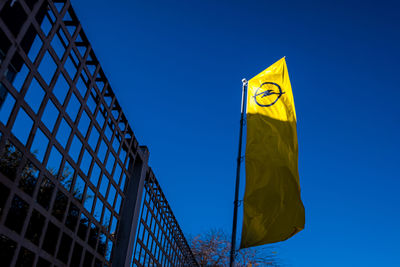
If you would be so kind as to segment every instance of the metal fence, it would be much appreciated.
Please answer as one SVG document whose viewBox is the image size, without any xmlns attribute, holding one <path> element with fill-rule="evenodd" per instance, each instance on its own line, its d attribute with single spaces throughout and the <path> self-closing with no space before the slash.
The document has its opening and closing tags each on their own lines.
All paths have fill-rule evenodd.
<svg viewBox="0 0 400 267">
<path fill-rule="evenodd" d="M 146 175 L 144 199 L 141 211 L 134 255 L 132 261 L 133 266 L 198 266 L 177 221 L 151 169 L 150 168 Z"/>
<path fill-rule="evenodd" d="M 137 141 L 69 1 L 27 0 L 0 1 L 0 212 L 0 255 L 3 266 L 128 266 L 132 264 L 140 266 L 195 266 L 196 262 L 155 178 L 147 164 L 148 156 L 147 148 L 139 146 Z M 144 188 L 146 198 L 141 196 Z M 135 240 L 138 225 L 139 235 Z"/>
</svg>

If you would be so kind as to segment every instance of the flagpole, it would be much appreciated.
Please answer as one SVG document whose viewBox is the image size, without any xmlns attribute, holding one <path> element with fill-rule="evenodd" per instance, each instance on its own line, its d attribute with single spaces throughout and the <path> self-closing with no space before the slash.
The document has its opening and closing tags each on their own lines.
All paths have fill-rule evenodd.
<svg viewBox="0 0 400 267">
<path fill-rule="evenodd" d="M 245 97 L 246 93 L 247 81 L 246 79 L 242 79 L 242 89 L 241 112 L 240 127 L 239 138 L 239 142 L 237 162 L 236 177 L 236 181 L 234 201 L 234 209 L 232 229 L 231 245 L 230 258 L 230 262 L 229 266 L 232 267 L 234 266 L 235 258 L 236 236 L 238 205 L 239 186 L 240 176 L 241 157 L 243 128 L 244 120 L 244 115 Z"/>
</svg>

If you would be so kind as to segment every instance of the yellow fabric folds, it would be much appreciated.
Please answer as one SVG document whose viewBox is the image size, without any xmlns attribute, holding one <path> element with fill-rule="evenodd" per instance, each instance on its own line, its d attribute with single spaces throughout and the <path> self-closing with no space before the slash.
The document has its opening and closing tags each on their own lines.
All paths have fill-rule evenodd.
<svg viewBox="0 0 400 267">
<path fill-rule="evenodd" d="M 244 209 L 241 248 L 256 246 L 286 240 L 304 228 L 305 220 L 304 208 L 300 196 L 300 189 L 298 169 L 298 149 L 296 125 L 296 116 L 291 86 L 284 57 L 271 66 L 253 78 L 248 82 L 247 105 L 247 136 L 245 160 L 246 172 L 246 186 L 244 200 Z"/>
</svg>

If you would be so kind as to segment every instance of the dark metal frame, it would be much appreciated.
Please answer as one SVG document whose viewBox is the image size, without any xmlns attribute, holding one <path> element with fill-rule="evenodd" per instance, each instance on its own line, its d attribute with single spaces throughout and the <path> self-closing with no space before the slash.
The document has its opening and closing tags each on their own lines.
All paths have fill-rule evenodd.
<svg viewBox="0 0 400 267">
<path fill-rule="evenodd" d="M 0 185 L 5 194 L 1 197 L 0 218 L 0 245 L 12 243 L 6 250 L 11 249 L 9 255 L 9 266 L 17 266 L 26 261 L 35 266 L 48 262 L 50 266 L 60 266 L 76 264 L 82 266 L 130 266 L 134 248 L 145 251 L 157 266 L 197 266 L 196 262 L 154 175 L 147 164 L 149 154 L 146 147 L 139 147 L 138 143 L 84 32 L 69 0 L 9 0 L 0 2 L 0 12 L 13 3 L 27 15 L 16 35 L 0 15 L 0 29 L 10 45 L 1 55 L 0 66 L 0 91 L 16 100 L 6 123 L 0 123 L 0 162 L 7 163 L 7 150 L 14 149 L 19 151 L 15 177 L 11 177 L 0 170 Z M 160 237 L 150 244 L 140 236 L 135 240 L 140 210 L 149 210 L 149 205 L 153 205 L 150 213 L 155 216 L 149 226 L 141 217 L 139 229 L 146 228 L 154 238 L 156 231 L 151 230 L 153 220 L 159 227 Z M 23 109 L 32 122 L 27 141 L 23 143 L 13 132 L 19 112 Z M 26 193 L 21 187 L 26 163 L 32 163 L 38 171 L 32 193 Z M 44 218 L 43 229 L 36 244 L 27 239 L 28 229 L 34 214 L 39 214 Z M 27 98 L 33 79 L 37 81 L 45 93 L 37 111 L 31 107 Z M 14 78 L 4 75 L 10 71 L 18 76 L 19 69 L 12 65 L 17 57 L 30 70 L 21 88 L 14 88 Z M 43 43 L 33 63 L 28 55 L 29 51 L 23 43 L 33 30 Z M 32 146 L 39 130 L 49 139 L 42 161 L 32 152 Z M 56 66 L 54 75 L 48 84 L 40 69 L 42 62 L 49 54 Z M 58 115 L 53 129 L 48 129 L 48 125 L 43 122 L 46 107 L 50 101 L 55 105 Z M 61 74 L 67 82 L 70 88 L 61 104 L 53 91 Z M 13 229 L 6 223 L 12 213 L 17 210 L 23 210 L 21 231 Z M 47 239 L 47 231 L 52 227 L 56 227 L 59 233 L 55 240 L 53 253 L 44 250 L 43 246 Z M 57 134 L 61 129 L 62 120 L 67 122 L 71 130 L 65 148 L 59 141 Z M 47 169 L 54 148 L 62 155 L 58 173 Z M 55 187 L 49 194 L 49 206 L 45 207 L 39 203 L 38 198 L 42 191 L 49 183 Z M 73 98 L 78 99 L 80 105 L 76 118 L 71 117 L 67 109 Z M 71 156 L 74 138 L 78 138 L 82 144 L 77 161 Z M 68 164 L 73 168 L 69 190 L 65 185 L 64 168 Z M 89 118 L 89 125 L 86 134 L 80 132 L 79 125 L 85 113 Z M 64 50 L 62 58 L 58 57 L 57 50 L 52 41 L 59 37 Z M 82 214 L 88 219 L 86 231 L 84 237 L 79 235 Z M 89 211 L 85 209 L 84 202 L 88 199 L 89 189 L 94 192 L 93 202 Z M 78 182 L 78 176 L 82 178 L 85 184 L 80 197 L 74 189 Z M 95 163 L 100 169 L 100 180 L 94 185 L 91 180 L 94 176 Z M 95 128 L 99 135 L 95 146 L 89 145 L 89 140 Z M 86 154 L 90 155 L 90 165 L 87 172 L 81 169 Z M 42 19 L 50 21 L 51 28 L 48 33 L 42 30 Z M 104 176 L 109 179 L 104 196 L 100 193 Z M 73 227 L 66 227 L 71 219 L 71 209 L 77 222 Z M 102 142 L 106 147 L 104 161 L 99 158 Z M 80 78 L 83 82 L 86 90 L 82 95 L 78 84 Z M 100 219 L 96 219 L 95 210 L 101 201 Z M 143 187 L 151 202 L 145 199 L 142 206 L 142 195 Z M 122 176 L 116 178 L 117 164 L 122 168 Z M 161 256 L 160 261 L 152 248 L 156 244 L 157 250 Z M 112 187 L 116 191 L 111 204 L 108 202 L 113 191 Z M 17 199 L 26 209 L 14 206 Z M 67 64 L 77 71 L 71 76 Z M 110 171 L 108 164 L 109 158 L 114 160 Z M 23 255 L 27 250 L 32 258 Z M 94 100 L 94 106 L 90 106 L 89 100 Z M 98 120 L 99 116 L 103 116 L 104 122 Z M 69 250 L 68 255 L 59 256 Z"/>
<path fill-rule="evenodd" d="M 132 266 L 198 266 L 193 254 L 168 203 L 154 174 L 150 168 L 147 173 L 144 187 L 145 189 L 138 230 L 134 255 L 132 261 Z"/>
<path fill-rule="evenodd" d="M 42 258 L 58 265 L 69 264 L 73 250 L 71 246 L 67 262 L 62 262 L 56 258 L 62 242 L 61 232 L 68 235 L 72 240 L 71 245 L 77 244 L 93 255 L 96 260 L 91 263 L 96 265 L 109 263 L 103 252 L 99 253 L 100 241 L 93 247 L 89 245 L 87 241 L 90 230 L 87 230 L 85 241 L 77 237 L 78 226 L 72 231 L 66 227 L 67 214 L 63 214 L 61 221 L 53 217 L 51 212 L 54 208 L 56 197 L 56 192 L 61 192 L 68 198 L 65 213 L 69 211 L 71 204 L 79 208 L 78 218 L 83 214 L 90 220 L 90 224 L 95 225 L 107 238 L 115 245 L 117 236 L 109 231 L 111 219 L 105 227 L 94 218 L 94 202 L 91 213 L 84 209 L 82 203 L 74 197 L 73 192 L 66 190 L 60 183 L 61 172 L 55 175 L 46 169 L 46 163 L 49 159 L 51 151 L 54 146 L 62 155 L 62 162 L 60 166 L 61 171 L 67 161 L 75 169 L 71 187 L 72 189 L 78 175 L 85 179 L 86 188 L 90 187 L 95 193 L 95 198 L 111 211 L 112 215 L 120 221 L 122 216 L 107 201 L 99 192 L 100 182 L 96 187 L 90 183 L 91 174 L 95 161 L 100 168 L 102 175 L 107 177 L 117 192 L 114 201 L 115 205 L 118 194 L 122 197 L 122 203 L 125 198 L 124 188 L 120 188 L 113 178 L 117 162 L 122 166 L 127 180 L 126 184 L 129 184 L 129 178 L 132 171 L 127 164 L 132 166 L 138 154 L 138 143 L 95 56 L 69 1 L 48 1 L 38 0 L 34 5 L 32 11 L 25 1 L 17 2 L 27 14 L 27 18 L 16 38 L 0 17 L 0 28 L 13 44 L 8 50 L 1 65 L 0 72 L 4 73 L 11 65 L 12 59 L 17 53 L 30 70 L 22 88 L 14 88 L 12 83 L 5 76 L 1 76 L 1 82 L 8 92 L 16 101 L 12 112 L 6 125 L 0 124 L 2 139 L 0 145 L 0 151 L 4 152 L 6 142 L 15 146 L 23 155 L 17 171 L 16 179 L 12 181 L 0 173 L 1 181 L 10 191 L 6 204 L 2 213 L 0 233 L 16 241 L 18 245 L 11 263 L 11 267 L 16 263 L 20 244 Z M 3 226 L 15 195 L 30 205 L 23 228 L 20 234 Z M 30 196 L 22 192 L 19 187 L 20 175 L 26 162 L 32 162 L 39 171 L 39 175 L 34 193 Z M 35 245 L 24 238 L 33 209 L 47 217 L 39 244 Z M 33 122 L 30 134 L 26 145 L 20 142 L 12 133 L 12 128 L 18 113 L 22 107 Z M 35 61 L 32 63 L 20 45 L 26 33 L 32 25 L 43 43 Z M 24 98 L 34 76 L 46 94 L 37 113 L 31 108 Z M 59 236 L 54 254 L 50 255 L 41 248 L 49 221 L 61 230 Z M 45 134 L 49 141 L 43 162 L 41 162 L 29 151 L 38 128 Z M 49 210 L 45 209 L 35 201 L 41 184 L 47 178 L 55 185 Z M 49 86 L 38 70 L 40 63 L 47 51 L 58 66 Z M 59 114 L 53 130 L 49 130 L 41 120 L 45 107 L 50 100 L 55 104 Z M 56 18 L 48 35 L 43 32 L 35 16 L 43 6 Z M 66 96 L 64 103 L 59 103 L 52 91 L 59 75 L 63 75 L 70 87 Z M 61 28 L 68 43 L 61 61 L 52 47 L 51 42 Z M 62 118 L 68 123 L 72 130 L 65 149 L 56 138 Z M 113 155 L 115 161 L 111 173 L 106 169 L 106 165 L 96 157 L 102 140 L 107 146 L 107 155 L 105 161 Z M 75 120 L 69 117 L 65 108 L 73 93 L 78 99 L 81 106 Z M 78 137 L 83 145 L 79 153 L 78 163 L 73 161 L 68 153 L 74 136 Z M 89 117 L 91 122 L 86 137 L 78 129 L 78 124 L 84 111 Z M 64 67 L 73 52 L 78 61 L 76 66 L 77 70 L 74 77 L 69 77 L 68 71 Z M 84 174 L 80 167 L 85 149 L 89 152 L 92 158 L 91 164 L 88 175 Z M 99 133 L 99 139 L 96 147 L 91 147 L 88 143 L 89 136 L 95 126 Z M 81 96 L 76 84 L 80 76 L 89 78 L 85 85 L 87 89 L 85 95 Z M 86 103 L 92 92 L 96 94 L 96 107 L 93 115 Z M 102 113 L 105 118 L 106 123 L 99 125 L 96 119 L 98 113 Z M 113 131 L 110 141 L 106 136 L 105 131 L 108 126 Z M 116 152 L 113 148 L 114 138 L 118 138 L 120 145 Z M 122 161 L 119 156 L 123 149 L 127 155 Z M 76 28 L 72 36 L 68 30 L 69 26 Z M 11 2 L 7 1 L 0 4 L 0 10 Z M 78 48 L 84 47 L 85 53 L 81 55 Z M 62 9 L 57 10 L 56 4 L 62 5 Z M 110 184 L 107 189 L 106 197 L 111 189 Z M 35 257 L 34 263 L 37 264 L 39 257 Z M 89 68 L 95 69 L 94 74 L 90 72 Z M 103 84 L 104 88 L 98 88 L 98 84 Z M 105 216 L 104 208 L 100 216 Z M 82 254 L 81 265 L 84 260 Z"/>
</svg>

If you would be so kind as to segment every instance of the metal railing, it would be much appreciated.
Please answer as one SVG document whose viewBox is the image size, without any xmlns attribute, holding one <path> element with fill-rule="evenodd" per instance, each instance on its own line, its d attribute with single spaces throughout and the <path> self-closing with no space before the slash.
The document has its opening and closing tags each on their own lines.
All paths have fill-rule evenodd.
<svg viewBox="0 0 400 267">
<path fill-rule="evenodd" d="M 196 261 L 185 238 L 173 213 L 151 169 L 146 174 L 145 186 L 145 190 L 136 240 L 135 249 L 132 261 L 132 266 L 198 266 Z"/>
<path fill-rule="evenodd" d="M 148 157 L 147 149 L 139 145 L 69 1 L 32 0 L 0 1 L 0 210 L 0 250 L 2 263 L 6 266 L 130 266 L 134 248 L 143 249 L 154 266 L 194 266 L 195 261 L 169 206 L 162 206 L 159 201 L 167 202 L 147 163 Z M 153 199 L 152 213 L 165 219 L 153 219 L 164 234 L 159 235 L 152 229 L 153 225 L 139 222 L 139 213 L 142 206 L 148 208 L 146 200 L 142 200 L 142 190 Z M 138 226 L 146 229 L 155 240 L 147 242 L 140 235 L 135 239 Z M 153 244 L 157 244 L 158 255 L 153 249 Z"/>
</svg>

